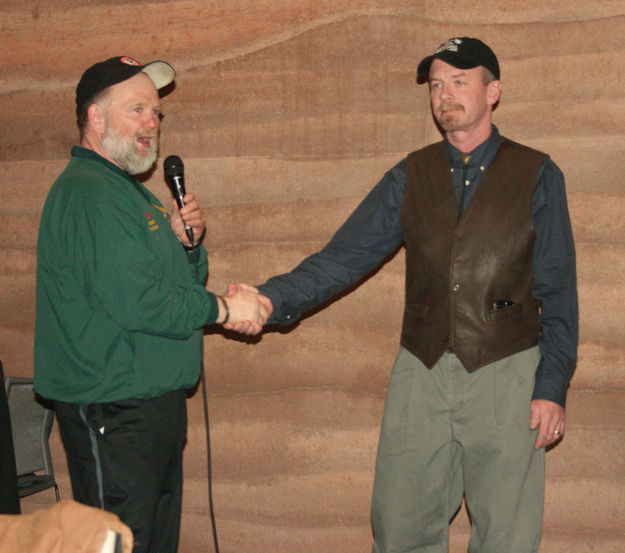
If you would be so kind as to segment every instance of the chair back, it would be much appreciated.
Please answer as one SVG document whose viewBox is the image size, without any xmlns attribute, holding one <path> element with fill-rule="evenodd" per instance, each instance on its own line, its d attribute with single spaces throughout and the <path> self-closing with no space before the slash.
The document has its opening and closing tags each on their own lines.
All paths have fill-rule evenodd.
<svg viewBox="0 0 625 553">
<path fill-rule="evenodd" d="M 6 393 L 10 415 L 17 473 L 21 497 L 54 486 L 58 502 L 59 498 L 58 487 L 55 482 L 49 445 L 49 441 L 54 419 L 54 412 L 41 403 L 35 395 L 32 378 L 6 377 L 5 382 Z M 38 477 L 33 474 L 43 472 L 46 477 Z"/>
<path fill-rule="evenodd" d="M 13 437 L 17 470 L 18 476 L 42 470 L 49 474 L 51 463 L 46 454 L 48 441 L 51 432 L 53 421 L 53 413 L 36 400 L 32 379 L 12 377 L 7 377 L 5 383 L 13 433 Z"/>
</svg>

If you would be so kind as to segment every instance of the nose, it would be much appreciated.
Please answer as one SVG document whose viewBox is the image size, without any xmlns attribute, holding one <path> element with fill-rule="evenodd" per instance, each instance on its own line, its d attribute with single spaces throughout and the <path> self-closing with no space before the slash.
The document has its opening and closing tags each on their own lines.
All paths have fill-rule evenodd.
<svg viewBox="0 0 625 553">
<path fill-rule="evenodd" d="M 160 113 L 148 110 L 144 119 L 144 127 L 152 129 L 157 129 L 160 125 Z"/>
<path fill-rule="evenodd" d="M 450 85 L 446 83 L 442 83 L 439 90 L 440 94 L 440 98 L 443 100 L 448 100 L 452 98 L 453 97 L 452 88 Z"/>
</svg>

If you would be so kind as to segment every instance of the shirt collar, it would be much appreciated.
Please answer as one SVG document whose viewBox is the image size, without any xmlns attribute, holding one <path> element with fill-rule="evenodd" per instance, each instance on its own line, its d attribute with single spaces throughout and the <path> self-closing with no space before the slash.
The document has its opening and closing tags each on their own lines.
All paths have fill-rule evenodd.
<svg viewBox="0 0 625 553">
<path fill-rule="evenodd" d="M 471 152 L 471 158 L 468 167 L 488 167 L 492 161 L 503 141 L 503 137 L 499 133 L 496 125 L 491 125 L 491 132 L 488 138 Z M 448 154 L 449 162 L 451 167 L 462 167 L 462 157 L 464 154 L 450 143 L 446 137 L 444 137 L 444 143 Z"/>
<path fill-rule="evenodd" d="M 71 151 L 71 156 L 76 158 L 87 159 L 99 162 L 109 169 L 133 183 L 134 185 L 137 179 L 113 163 L 92 150 L 78 146 L 74 146 Z"/>
</svg>

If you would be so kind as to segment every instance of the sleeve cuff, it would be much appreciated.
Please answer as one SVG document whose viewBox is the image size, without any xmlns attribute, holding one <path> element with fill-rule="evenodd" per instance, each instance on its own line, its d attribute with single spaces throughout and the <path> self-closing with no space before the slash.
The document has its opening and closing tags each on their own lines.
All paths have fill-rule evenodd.
<svg viewBox="0 0 625 553">
<path fill-rule="evenodd" d="M 532 397 L 532 401 L 538 399 L 551 401 L 556 403 L 565 408 L 568 385 L 563 386 L 562 382 L 555 380 L 544 380 L 537 378 L 535 383 L 534 390 Z"/>
<path fill-rule="evenodd" d="M 205 324 L 208 326 L 209 325 L 215 324 L 219 314 L 219 309 L 218 302 L 217 298 L 215 294 L 211 292 L 207 292 L 208 296 L 209 304 L 209 312 L 207 320 Z"/>
</svg>

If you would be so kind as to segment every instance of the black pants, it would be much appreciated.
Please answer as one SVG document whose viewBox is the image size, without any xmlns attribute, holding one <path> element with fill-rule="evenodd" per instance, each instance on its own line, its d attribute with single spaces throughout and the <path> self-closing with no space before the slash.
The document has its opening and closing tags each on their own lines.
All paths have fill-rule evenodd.
<svg viewBox="0 0 625 553">
<path fill-rule="evenodd" d="M 0 361 L 0 514 L 20 514 L 20 509 L 15 460 L 10 418 L 7 399 L 4 384 L 4 377 L 2 369 L 2 364 Z"/>
<path fill-rule="evenodd" d="M 185 441 L 187 421 L 185 392 L 181 390 L 148 400 L 133 399 L 109 403 L 82 405 L 60 402 L 54 402 L 60 429 L 67 456 L 73 494 L 76 501 L 115 513 L 133 531 L 135 543 L 133 553 L 173 553 L 177 552 L 180 524 L 182 489 L 182 453 Z"/>
</svg>

